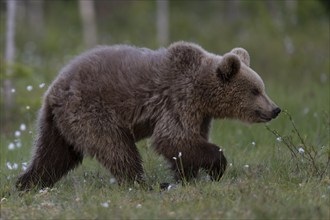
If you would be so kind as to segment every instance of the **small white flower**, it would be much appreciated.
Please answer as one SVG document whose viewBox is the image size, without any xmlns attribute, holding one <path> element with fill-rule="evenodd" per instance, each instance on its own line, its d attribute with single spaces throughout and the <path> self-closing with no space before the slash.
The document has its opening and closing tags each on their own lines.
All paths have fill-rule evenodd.
<svg viewBox="0 0 330 220">
<path fill-rule="evenodd" d="M 23 162 L 22 165 L 22 169 L 24 172 L 27 168 L 27 162 Z"/>
<path fill-rule="evenodd" d="M 178 157 L 180 158 L 182 155 L 181 151 L 180 153 L 179 151 Z"/>
<path fill-rule="evenodd" d="M 13 168 L 10 162 L 7 162 L 6 165 L 9 170 L 12 170 Z"/>
<path fill-rule="evenodd" d="M 141 204 L 137 204 L 136 208 L 141 208 L 143 206 Z"/>
<path fill-rule="evenodd" d="M 45 83 L 41 83 L 40 85 L 39 83 L 39 88 L 43 88 L 45 85 Z"/>
<path fill-rule="evenodd" d="M 249 168 L 249 165 L 246 164 L 245 166 L 244 164 L 244 168 Z"/>
<path fill-rule="evenodd" d="M 132 188 L 129 188 L 128 190 L 129 192 L 132 191 Z"/>
<path fill-rule="evenodd" d="M 30 106 L 26 106 L 26 109 L 29 110 L 30 108 Z"/>
<path fill-rule="evenodd" d="M 306 106 L 303 110 L 303 114 L 306 115 L 309 113 L 310 109 L 307 107 Z"/>
<path fill-rule="evenodd" d="M 301 146 L 298 150 L 299 153 L 303 154 L 305 152 L 303 148 Z"/>
<path fill-rule="evenodd" d="M 23 122 L 20 126 L 20 130 L 23 131 L 27 130 L 26 129 L 26 126 Z"/>
<path fill-rule="evenodd" d="M 223 151 L 220 147 L 219 150 L 219 152 L 222 152 Z"/>
<path fill-rule="evenodd" d="M 19 131 L 15 131 L 15 137 L 20 137 L 21 136 L 21 132 Z"/>
<path fill-rule="evenodd" d="M 15 93 L 16 91 L 13 87 L 11 90 L 11 93 Z"/>
<path fill-rule="evenodd" d="M 41 194 L 44 194 L 48 193 L 49 188 L 47 186 L 46 188 L 39 190 L 40 195 Z"/>
<path fill-rule="evenodd" d="M 175 160 L 177 160 L 177 158 L 175 157 L 172 158 Z"/>
<path fill-rule="evenodd" d="M 228 165 L 231 167 L 234 165 L 231 163 Z"/>
<path fill-rule="evenodd" d="M 277 142 L 281 142 L 282 140 L 282 138 L 281 137 L 277 137 L 276 140 Z"/>
<path fill-rule="evenodd" d="M 101 203 L 101 206 L 107 208 L 109 207 L 109 203 L 107 202 L 103 202 L 105 203 Z"/>
<path fill-rule="evenodd" d="M 25 88 L 29 91 L 32 91 L 33 90 L 33 86 L 29 85 Z"/>
<path fill-rule="evenodd" d="M 22 144 L 18 139 L 15 144 L 17 148 L 21 148 Z"/>
<path fill-rule="evenodd" d="M 13 169 L 16 170 L 18 169 L 18 164 L 17 163 L 13 163 L 12 166 Z"/>
<path fill-rule="evenodd" d="M 15 144 L 14 143 L 10 143 L 8 146 L 9 151 L 10 150 L 14 150 L 15 148 Z"/>
<path fill-rule="evenodd" d="M 168 191 L 174 189 L 178 187 L 174 184 L 169 184 L 167 188 Z"/>
<path fill-rule="evenodd" d="M 256 142 L 254 141 L 253 140 L 251 144 L 254 146 L 256 145 Z"/>
<path fill-rule="evenodd" d="M 116 181 L 116 179 L 114 178 L 110 178 L 110 184 L 114 184 Z"/>
</svg>

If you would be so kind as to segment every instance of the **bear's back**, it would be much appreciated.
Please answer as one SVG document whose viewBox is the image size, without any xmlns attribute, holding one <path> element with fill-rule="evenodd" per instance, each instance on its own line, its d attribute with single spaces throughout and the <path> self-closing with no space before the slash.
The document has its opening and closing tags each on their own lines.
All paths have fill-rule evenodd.
<svg viewBox="0 0 330 220">
<path fill-rule="evenodd" d="M 147 86 L 153 84 L 153 80 L 157 80 L 158 65 L 160 64 L 165 52 L 165 49 L 155 51 L 143 48 L 138 48 L 125 45 L 116 45 L 114 46 L 100 46 L 90 50 L 76 57 L 63 68 L 57 78 L 51 86 L 50 90 L 66 90 L 78 91 L 81 93 L 88 93 L 92 94 L 98 91 L 104 90 L 105 93 L 125 96 L 130 95 L 143 85 Z M 62 91 L 54 92 L 57 94 L 62 94 Z"/>
<path fill-rule="evenodd" d="M 150 70 L 156 68 L 150 68 L 157 64 L 161 59 L 162 51 L 153 51 L 148 49 L 140 48 L 124 45 L 118 45 L 114 46 L 100 46 L 86 52 L 72 60 L 61 72 L 59 76 L 64 75 L 65 78 L 70 78 L 72 77 L 84 83 L 93 83 L 94 81 L 98 81 L 98 83 L 106 83 L 108 86 L 115 83 L 115 85 L 122 84 L 132 83 L 140 78 L 150 77 L 154 72 Z"/>
</svg>

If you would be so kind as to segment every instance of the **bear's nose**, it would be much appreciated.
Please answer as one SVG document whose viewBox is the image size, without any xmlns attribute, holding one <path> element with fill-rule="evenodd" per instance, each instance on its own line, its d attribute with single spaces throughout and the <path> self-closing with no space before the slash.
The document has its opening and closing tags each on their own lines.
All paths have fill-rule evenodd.
<svg viewBox="0 0 330 220">
<path fill-rule="evenodd" d="M 276 118 L 279 114 L 281 111 L 282 110 L 278 107 L 276 107 L 273 111 L 273 118 Z"/>
</svg>

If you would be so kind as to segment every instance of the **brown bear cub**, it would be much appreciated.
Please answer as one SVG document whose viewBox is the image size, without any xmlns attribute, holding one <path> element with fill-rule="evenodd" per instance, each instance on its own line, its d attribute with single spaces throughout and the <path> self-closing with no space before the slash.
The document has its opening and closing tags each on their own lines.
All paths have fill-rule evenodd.
<svg viewBox="0 0 330 220">
<path fill-rule="evenodd" d="M 33 158 L 27 170 L 18 177 L 17 188 L 21 190 L 27 190 L 33 187 L 50 187 L 64 175 L 81 163 L 85 154 L 94 157 L 112 173 L 120 184 L 137 182 L 144 184 L 144 174 L 141 157 L 135 143 L 144 138 L 150 137 L 152 145 L 157 152 L 166 158 L 171 165 L 177 180 L 188 180 L 196 176 L 199 169 L 203 169 L 216 181 L 220 179 L 226 169 L 227 161 L 219 147 L 207 141 L 212 118 L 227 118 L 238 119 L 249 123 L 269 121 L 277 116 L 281 111 L 266 94 L 263 82 L 259 75 L 250 68 L 250 58 L 248 52 L 241 48 L 236 48 L 223 56 L 213 54 L 206 51 L 196 44 L 184 42 L 178 42 L 156 51 L 124 45 L 98 47 L 77 57 L 64 67 L 45 95 L 38 119 L 38 135 L 36 139 Z M 181 154 L 182 166 L 178 166 L 173 158 Z"/>
</svg>

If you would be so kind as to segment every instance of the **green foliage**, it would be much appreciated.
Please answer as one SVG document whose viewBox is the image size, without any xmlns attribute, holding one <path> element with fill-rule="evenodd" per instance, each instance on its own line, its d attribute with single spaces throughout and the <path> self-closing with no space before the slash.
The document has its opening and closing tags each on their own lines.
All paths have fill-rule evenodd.
<svg viewBox="0 0 330 220">
<path fill-rule="evenodd" d="M 137 143 L 143 159 L 148 184 L 153 185 L 154 191 L 144 191 L 137 187 L 125 186 L 121 187 L 114 183 L 111 174 L 92 158 L 86 158 L 81 166 L 66 176 L 51 189 L 21 193 L 14 188 L 15 179 L 30 158 L 35 132 L 35 119 L 41 103 L 43 93 L 65 63 L 84 50 L 81 26 L 77 1 L 44 1 L 44 25 L 39 33 L 21 13 L 17 17 L 16 57 L 11 78 L 15 89 L 15 106 L 12 112 L 13 120 L 5 126 L 1 123 L 0 150 L 0 179 L 1 219 L 128 219 L 132 218 L 149 219 L 163 218 L 168 219 L 190 218 L 197 219 L 289 219 L 328 219 L 330 198 L 329 150 L 330 75 L 329 64 L 329 13 L 319 1 L 298 1 L 295 14 L 286 7 L 286 1 L 273 1 L 272 9 L 268 1 L 240 1 L 236 17 L 231 13 L 228 1 L 170 1 L 170 41 L 183 40 L 196 42 L 211 52 L 222 54 L 238 46 L 246 48 L 251 55 L 251 65 L 264 79 L 269 96 L 282 108 L 290 112 L 290 116 L 282 113 L 277 119 L 267 125 L 271 132 L 262 125 L 244 125 L 238 122 L 227 120 L 215 121 L 212 128 L 211 141 L 223 149 L 229 164 L 228 169 L 220 182 L 210 182 L 203 171 L 197 180 L 169 191 L 159 192 L 159 183 L 174 181 L 164 159 L 153 152 L 147 140 Z M 143 47 L 158 48 L 155 23 L 156 6 L 154 1 L 96 1 L 98 35 L 100 44 L 128 43 Z M 3 62 L 5 23 L 5 13 L 0 13 L 1 82 L 7 78 L 5 74 L 7 66 Z M 281 141 L 277 141 L 272 132 L 281 137 Z M 291 21 L 293 14 L 297 17 L 296 23 Z M 303 154 L 298 151 L 300 147 L 305 150 Z M 3 108 L 3 98 L 0 107 Z"/>
</svg>

